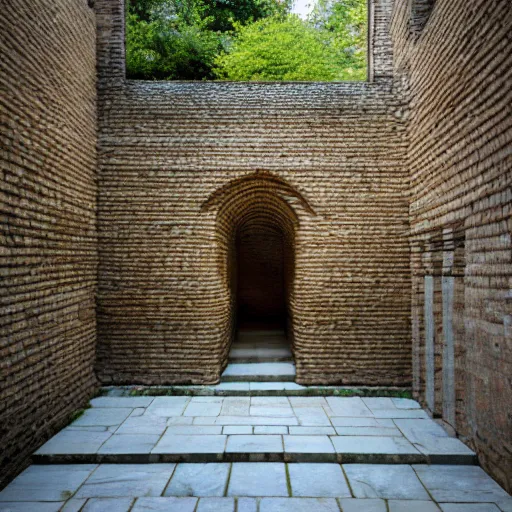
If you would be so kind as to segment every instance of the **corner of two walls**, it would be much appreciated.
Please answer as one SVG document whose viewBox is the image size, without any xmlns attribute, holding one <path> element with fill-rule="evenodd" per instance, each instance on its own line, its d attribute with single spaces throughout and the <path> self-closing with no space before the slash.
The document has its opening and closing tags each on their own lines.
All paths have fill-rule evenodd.
<svg viewBox="0 0 512 512">
<path fill-rule="evenodd" d="M 414 378 L 413 383 L 415 395 L 431 413 L 449 423 L 478 454 L 480 462 L 508 491 L 512 490 L 512 416 L 512 343 L 510 285 L 512 274 L 511 212 L 512 198 L 512 175 L 510 171 L 510 146 L 512 142 L 510 112 L 512 101 L 509 27 L 512 21 L 512 4 L 506 0 L 496 2 L 456 0 L 437 1 L 413 0 L 395 4 L 392 32 L 396 51 L 397 75 L 402 77 L 411 108 L 407 128 L 408 156 L 411 184 L 410 220 L 411 224 L 412 322 Z M 420 10 L 423 22 L 419 25 L 409 17 Z M 425 16 L 425 6 L 430 6 L 430 16 Z M 415 11 L 411 2 L 423 5 Z"/>
<path fill-rule="evenodd" d="M 85 0 L 3 0 L 0 15 L 1 81 L 0 108 L 6 120 L 0 135 L 2 150 L 1 206 L 3 217 L 0 223 L 2 266 L 2 313 L 0 320 L 2 375 L 0 383 L 0 438 L 2 446 L 0 458 L 0 488 L 27 465 L 32 452 L 67 423 L 72 412 L 86 405 L 97 384 L 93 369 L 96 341 L 95 295 L 97 282 L 96 185 L 96 27 L 94 13 Z"/>
</svg>

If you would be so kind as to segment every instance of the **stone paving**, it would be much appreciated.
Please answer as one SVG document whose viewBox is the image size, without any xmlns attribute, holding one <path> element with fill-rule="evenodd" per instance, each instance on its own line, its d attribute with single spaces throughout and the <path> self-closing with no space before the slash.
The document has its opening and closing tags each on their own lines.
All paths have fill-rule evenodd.
<svg viewBox="0 0 512 512">
<path fill-rule="evenodd" d="M 171 396 L 167 397 L 100 397 L 92 400 L 90 408 L 79 418 L 51 439 L 36 452 L 34 460 L 39 463 L 78 462 L 82 463 L 125 462 L 282 462 L 398 463 L 474 464 L 475 454 L 459 440 L 449 436 L 442 427 L 429 418 L 416 401 L 398 398 L 320 397 L 197 397 Z"/>
<path fill-rule="evenodd" d="M 34 460 L 39 464 L 30 466 L 0 493 L 0 511 L 47 512 L 135 512 L 140 511 L 198 512 L 512 512 L 512 498 L 477 465 L 473 452 L 429 418 L 416 401 L 397 398 L 283 397 L 184 397 L 105 397 L 93 398 L 90 409 L 37 450 Z"/>
<path fill-rule="evenodd" d="M 304 463 L 171 463 L 167 464 L 108 464 L 34 465 L 28 468 L 0 493 L 0 511 L 47 512 L 102 512 L 155 511 L 178 512 L 423 512 L 512 512 L 512 498 L 478 466 L 414 465 L 370 465 L 366 464 Z"/>
</svg>

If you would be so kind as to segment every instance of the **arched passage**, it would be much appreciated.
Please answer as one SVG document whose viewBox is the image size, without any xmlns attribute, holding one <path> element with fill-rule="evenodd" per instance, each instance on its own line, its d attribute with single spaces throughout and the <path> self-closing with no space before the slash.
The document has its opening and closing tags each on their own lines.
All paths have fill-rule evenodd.
<svg viewBox="0 0 512 512">
<path fill-rule="evenodd" d="M 217 207 L 216 224 L 216 236 L 218 251 L 218 270 L 225 291 L 223 320 L 226 337 L 224 365 L 227 361 L 228 351 L 240 328 L 282 330 L 293 353 L 294 325 L 294 298 L 293 289 L 295 269 L 295 244 L 299 219 L 292 203 L 313 214 L 311 209 L 303 197 L 283 180 L 266 173 L 257 173 L 229 183 L 214 193 L 204 205 L 204 209 Z"/>
<path fill-rule="evenodd" d="M 289 339 L 293 339 L 292 302 L 295 254 L 295 224 L 282 204 L 271 204 L 267 198 L 258 195 L 253 198 L 253 203 L 243 211 L 234 226 L 230 250 L 234 254 L 231 260 L 233 265 L 227 271 L 232 275 L 231 285 L 235 303 L 236 329 L 266 329 L 287 331 Z"/>
</svg>

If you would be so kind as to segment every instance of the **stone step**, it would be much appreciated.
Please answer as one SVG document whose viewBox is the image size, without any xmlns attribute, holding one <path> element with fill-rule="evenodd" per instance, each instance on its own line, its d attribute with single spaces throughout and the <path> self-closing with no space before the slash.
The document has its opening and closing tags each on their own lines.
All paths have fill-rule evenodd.
<svg viewBox="0 0 512 512">
<path fill-rule="evenodd" d="M 131 464 L 123 466 L 113 464 L 89 465 L 53 465 L 29 467 L 0 493 L 0 510 L 49 512 L 64 511 L 117 511 L 218 512 L 323 512 L 405 512 L 441 512 L 436 502 L 441 502 L 442 511 L 473 512 L 503 512 L 511 510 L 512 498 L 478 466 L 380 465 L 273 463 L 235 463 L 204 464 Z"/>
<path fill-rule="evenodd" d="M 72 423 L 43 445 L 34 455 L 35 463 L 103 463 L 212 462 L 327 462 L 393 464 L 471 464 L 476 462 L 475 454 L 459 440 L 452 437 L 423 411 L 418 403 L 410 399 L 318 397 L 196 397 L 177 396 L 147 397 L 99 397 L 92 400 L 89 408 Z"/>
<path fill-rule="evenodd" d="M 272 363 L 233 363 L 229 364 L 221 376 L 221 382 L 294 382 L 296 373 L 295 364 L 288 362 L 274 362 Z"/>
<path fill-rule="evenodd" d="M 292 355 L 290 348 L 286 343 L 274 343 L 265 339 L 265 340 L 259 343 L 249 342 L 238 342 L 234 343 L 229 354 L 229 361 L 235 363 L 277 362 L 293 362 Z"/>
<path fill-rule="evenodd" d="M 297 397 L 301 396 L 310 397 L 334 396 L 351 397 L 400 397 L 413 395 L 410 388 L 371 386 L 305 386 L 292 382 L 234 382 L 224 382 L 214 385 L 191 385 L 151 386 L 130 385 L 122 386 L 108 386 L 101 388 L 101 394 L 105 396 L 120 397 L 151 396 L 151 397 L 166 396 L 237 396 L 241 397 L 254 396 L 290 396 Z"/>
</svg>

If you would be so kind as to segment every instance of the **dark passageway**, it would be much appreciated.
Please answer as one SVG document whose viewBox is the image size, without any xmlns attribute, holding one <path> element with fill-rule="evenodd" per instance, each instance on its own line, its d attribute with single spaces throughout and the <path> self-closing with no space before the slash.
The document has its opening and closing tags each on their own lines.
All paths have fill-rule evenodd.
<svg viewBox="0 0 512 512">
<path fill-rule="evenodd" d="M 282 230 L 273 225 L 267 226 L 256 223 L 242 225 L 237 234 L 236 244 L 237 258 L 237 315 L 239 328 L 257 329 L 268 328 L 284 330 L 286 326 L 286 300 L 284 262 L 284 238 Z"/>
</svg>

